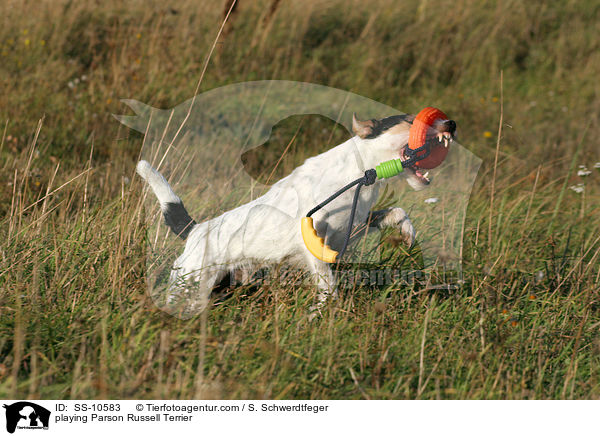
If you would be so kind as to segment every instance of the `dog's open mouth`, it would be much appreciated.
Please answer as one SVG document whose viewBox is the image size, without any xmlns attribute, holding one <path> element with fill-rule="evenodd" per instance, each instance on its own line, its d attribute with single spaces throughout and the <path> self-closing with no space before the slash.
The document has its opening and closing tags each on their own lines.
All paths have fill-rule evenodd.
<svg viewBox="0 0 600 436">
<path fill-rule="evenodd" d="M 436 135 L 438 142 L 443 142 L 445 148 L 448 148 L 450 144 L 453 140 L 453 135 L 449 132 L 441 132 Z"/>
<path fill-rule="evenodd" d="M 438 146 L 442 143 L 445 148 L 449 148 L 450 144 L 454 139 L 454 135 L 450 132 L 445 131 L 429 136 L 427 140 L 431 148 Z M 432 182 L 429 176 L 429 171 L 425 170 L 419 168 L 414 165 L 404 168 L 407 170 L 423 185 L 428 185 Z M 406 158 L 406 155 L 403 156 Z"/>
<path fill-rule="evenodd" d="M 408 166 L 404 167 L 405 171 L 414 176 L 419 182 L 420 183 L 424 185 L 429 185 L 431 181 L 429 177 L 429 171 L 424 172 L 420 169 L 413 165 Z M 402 153 L 404 158 L 403 160 L 407 159 L 407 156 Z"/>
<path fill-rule="evenodd" d="M 429 173 L 427 170 L 424 174 L 420 169 L 412 167 L 409 167 L 408 169 L 410 172 L 411 170 L 414 175 L 419 181 L 421 183 L 425 185 L 429 185 L 431 181 L 429 177 Z"/>
</svg>

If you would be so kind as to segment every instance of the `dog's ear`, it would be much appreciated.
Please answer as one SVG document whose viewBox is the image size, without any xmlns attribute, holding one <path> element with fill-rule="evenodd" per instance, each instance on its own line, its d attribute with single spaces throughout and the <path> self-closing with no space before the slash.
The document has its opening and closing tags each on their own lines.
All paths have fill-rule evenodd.
<svg viewBox="0 0 600 436">
<path fill-rule="evenodd" d="M 373 133 L 373 130 L 375 126 L 374 120 L 361 121 L 356 117 L 356 113 L 353 113 L 352 125 L 352 129 L 354 133 L 362 139 L 366 138 Z"/>
</svg>

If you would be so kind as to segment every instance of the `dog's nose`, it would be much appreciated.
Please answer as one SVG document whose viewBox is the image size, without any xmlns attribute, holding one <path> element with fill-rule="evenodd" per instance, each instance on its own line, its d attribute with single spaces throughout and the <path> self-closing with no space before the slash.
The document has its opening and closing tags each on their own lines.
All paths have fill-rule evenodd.
<svg viewBox="0 0 600 436">
<path fill-rule="evenodd" d="M 444 120 L 444 125 L 445 131 L 446 131 L 452 134 L 456 131 L 456 125 L 455 121 L 451 120 L 446 120 L 445 122 Z"/>
</svg>

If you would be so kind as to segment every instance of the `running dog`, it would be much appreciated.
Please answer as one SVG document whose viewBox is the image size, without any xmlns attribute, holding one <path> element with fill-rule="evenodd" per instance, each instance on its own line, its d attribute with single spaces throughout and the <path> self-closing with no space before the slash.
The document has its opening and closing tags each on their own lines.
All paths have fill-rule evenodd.
<svg viewBox="0 0 600 436">
<path fill-rule="evenodd" d="M 313 274 L 318 289 L 317 302 L 312 308 L 318 310 L 331 294 L 335 294 L 336 282 L 330 265 L 314 257 L 306 248 L 301 233 L 300 220 L 314 205 L 326 198 L 338 187 L 343 186 L 363 175 L 364 171 L 388 160 L 403 158 L 414 115 L 397 115 L 386 118 L 359 121 L 354 114 L 352 128 L 356 136 L 321 154 L 308 159 L 291 173 L 277 182 L 263 196 L 205 222 L 197 223 L 190 217 L 181 200 L 173 191 L 163 176 L 144 159 L 137 164 L 137 172 L 149 185 L 158 199 L 167 226 L 186 243 L 184 251 L 175 261 L 169 277 L 168 294 L 194 299 L 194 311 L 199 312 L 207 306 L 212 289 L 229 271 L 259 264 L 276 264 L 284 262 L 301 267 Z M 354 223 L 365 223 L 372 227 L 397 229 L 408 247 L 415 242 L 415 230 L 404 209 L 396 207 L 377 211 L 371 211 L 385 180 L 379 180 L 361 190 Z M 313 215 L 317 232 L 333 250 L 339 250 L 343 244 L 353 197 L 352 189 Z M 420 190 L 430 183 L 428 176 L 415 167 L 410 167 L 402 174 L 413 189 Z M 444 140 L 446 144 L 454 138 L 456 126 L 455 122 L 447 119 L 434 126 L 435 135 L 431 140 Z"/>
</svg>

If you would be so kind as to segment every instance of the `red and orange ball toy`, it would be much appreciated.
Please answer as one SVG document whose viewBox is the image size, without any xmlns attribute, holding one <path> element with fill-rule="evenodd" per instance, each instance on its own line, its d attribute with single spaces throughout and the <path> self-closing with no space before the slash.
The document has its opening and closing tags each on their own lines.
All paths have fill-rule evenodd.
<svg viewBox="0 0 600 436">
<path fill-rule="evenodd" d="M 431 145 L 430 154 L 425 158 L 414 163 L 414 166 L 421 169 L 431 169 L 440 165 L 448 154 L 449 148 L 440 143 L 435 140 L 431 140 L 431 133 L 433 126 L 436 121 L 442 121 L 449 120 L 448 116 L 439 109 L 432 107 L 426 107 L 419 112 L 414 121 L 409 131 L 408 148 L 415 150 L 423 146 L 428 139 L 428 133 L 430 134 L 430 138 Z M 426 152 L 421 150 L 416 156 L 423 156 Z"/>
</svg>

